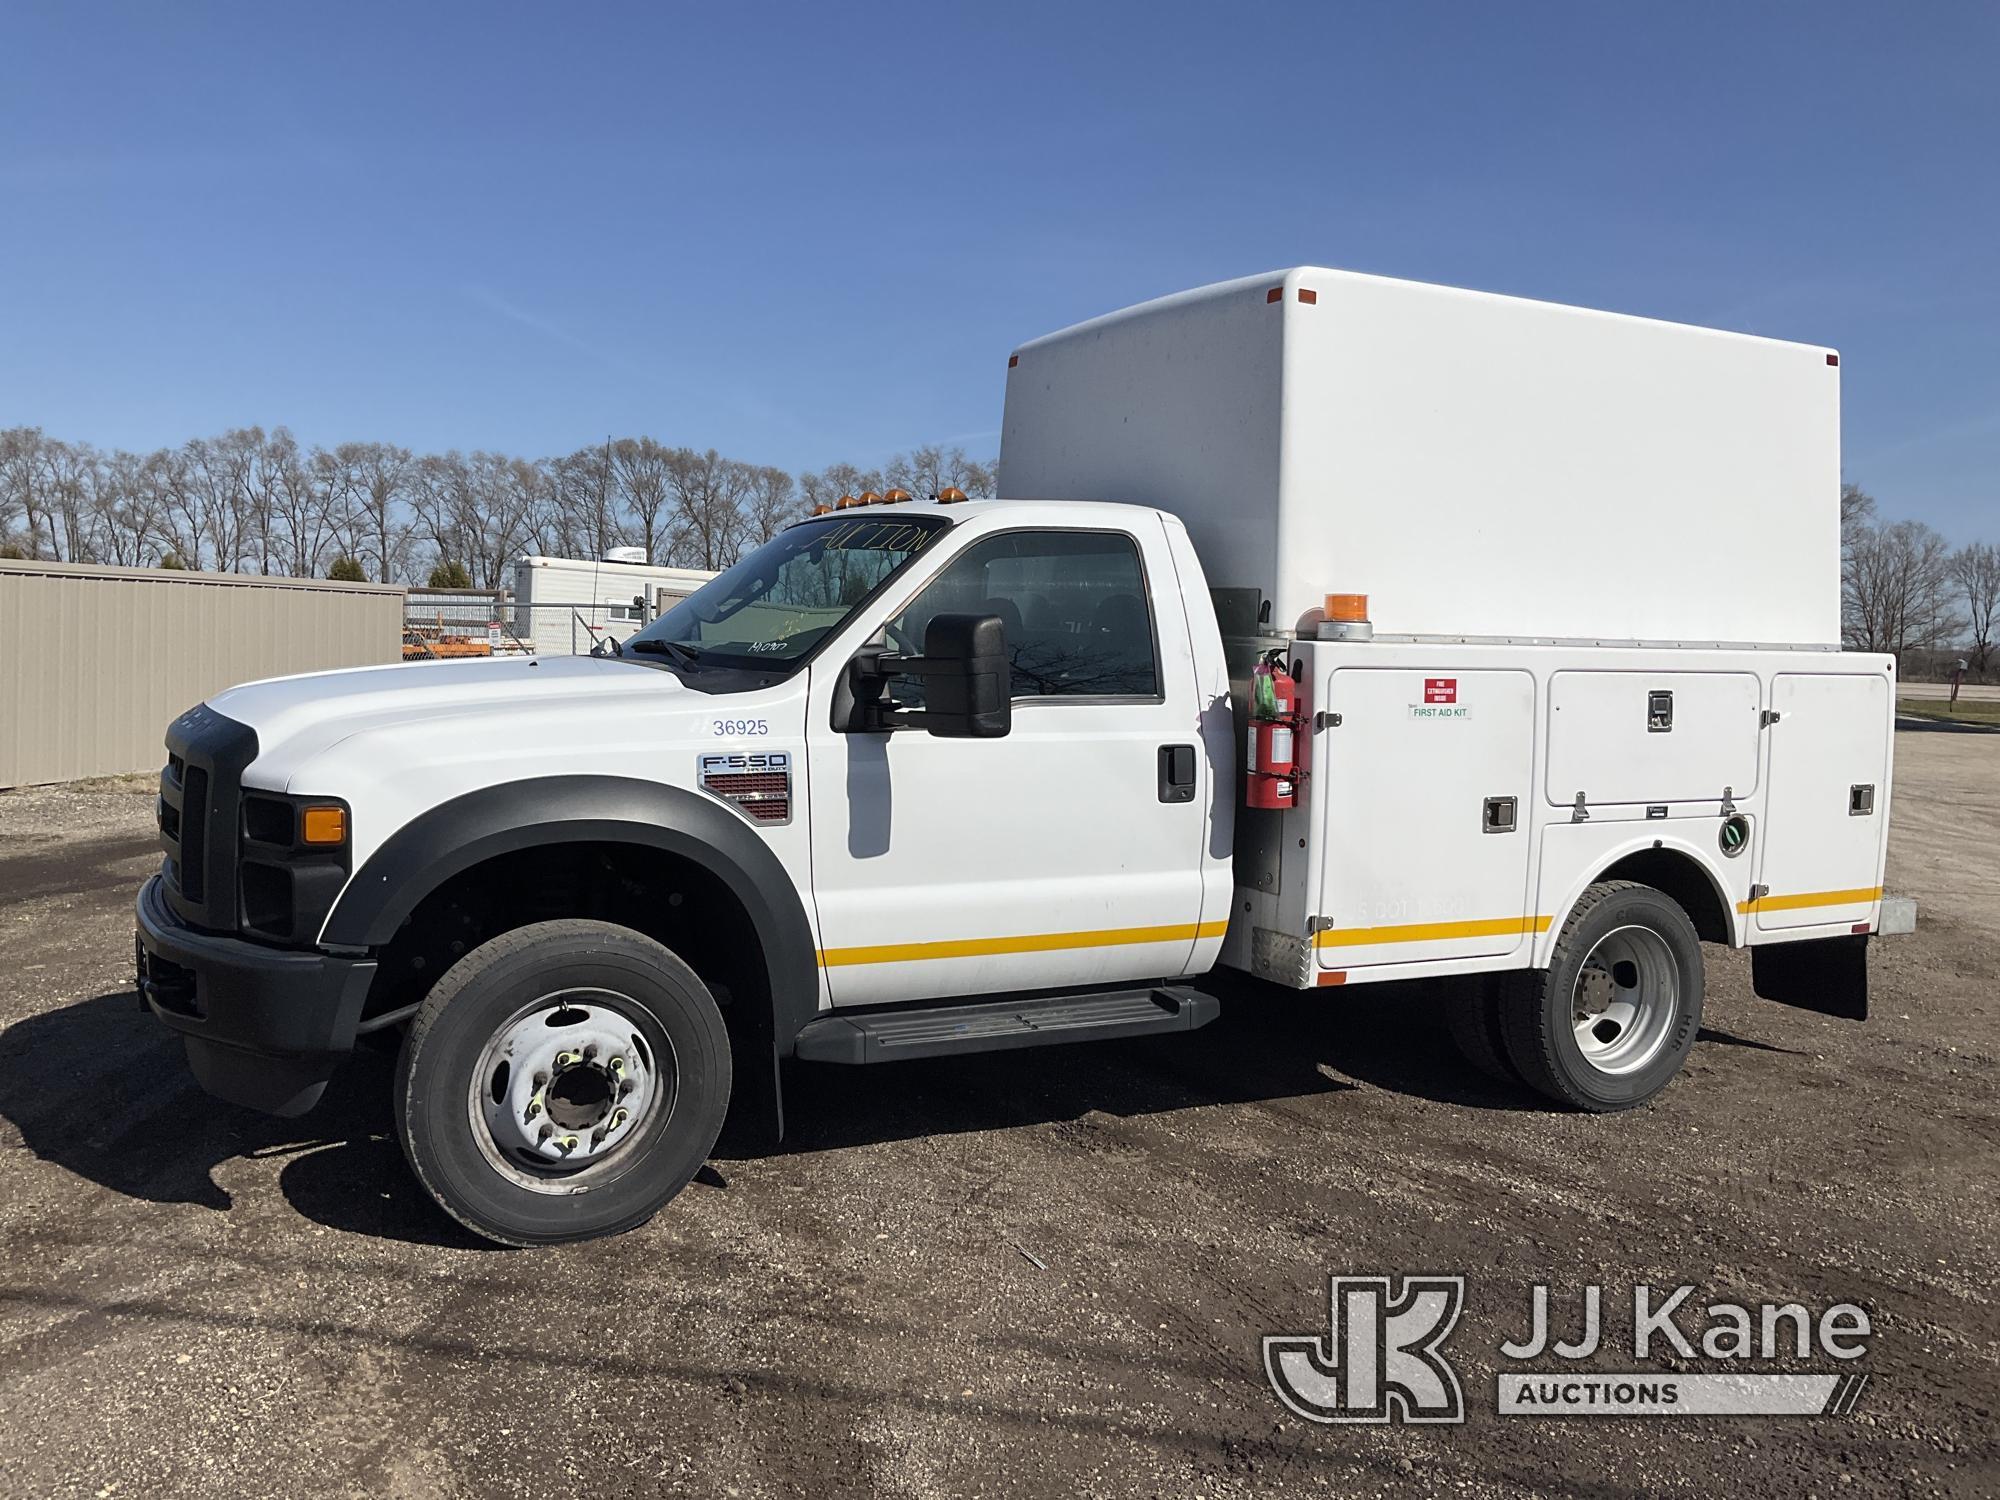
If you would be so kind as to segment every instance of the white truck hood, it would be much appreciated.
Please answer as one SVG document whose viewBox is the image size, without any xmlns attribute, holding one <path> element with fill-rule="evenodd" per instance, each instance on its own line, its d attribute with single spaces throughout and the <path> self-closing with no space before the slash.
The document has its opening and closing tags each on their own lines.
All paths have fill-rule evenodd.
<svg viewBox="0 0 2000 1500">
<path fill-rule="evenodd" d="M 232 688 L 210 700 L 211 708 L 256 730 L 260 749 L 245 783 L 285 791 L 301 769 L 349 738 L 420 724 L 433 745 L 498 749 L 523 722 L 588 711 L 598 726 L 623 703 L 655 705 L 687 694 L 672 673 L 627 662 L 568 657 L 404 664 L 308 674 L 259 681 Z"/>
</svg>

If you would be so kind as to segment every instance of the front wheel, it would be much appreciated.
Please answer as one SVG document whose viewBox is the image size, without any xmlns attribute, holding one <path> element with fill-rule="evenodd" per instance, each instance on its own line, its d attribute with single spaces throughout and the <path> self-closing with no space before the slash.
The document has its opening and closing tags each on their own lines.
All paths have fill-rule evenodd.
<svg viewBox="0 0 2000 1500">
<path fill-rule="evenodd" d="M 420 1006 L 404 1041 L 396 1079 L 395 1119 L 405 1153 L 420 1182 L 447 1213 L 482 1237 L 514 1246 L 548 1245 L 618 1233 L 646 1222 L 694 1176 L 719 1134 L 730 1096 L 731 1060 L 727 1030 L 710 991 L 685 963 L 653 939 L 606 922 L 564 919 L 522 927 L 475 948 L 445 973 Z"/>
<path fill-rule="evenodd" d="M 1547 970 L 1514 971 L 1504 977 L 1497 1006 L 1507 1055 L 1525 1083 L 1557 1102 L 1596 1113 L 1625 1110 L 1644 1104 L 1668 1084 L 1692 1049 L 1700 1024 L 1705 977 L 1700 942 L 1691 920 L 1673 899 L 1653 888 L 1622 880 L 1593 884 L 1578 901 L 1555 944 Z"/>
</svg>

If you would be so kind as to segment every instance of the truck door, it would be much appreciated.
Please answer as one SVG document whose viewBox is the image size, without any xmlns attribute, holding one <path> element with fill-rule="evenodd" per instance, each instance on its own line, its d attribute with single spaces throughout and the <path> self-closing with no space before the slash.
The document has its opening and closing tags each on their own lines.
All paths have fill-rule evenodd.
<svg viewBox="0 0 2000 1500">
<path fill-rule="evenodd" d="M 1424 669 L 1346 667 L 1331 672 L 1321 701 L 1342 723 L 1320 735 L 1314 749 L 1313 794 L 1321 800 L 1324 846 L 1315 948 L 1322 968 L 1342 970 L 1423 960 L 1508 955 L 1530 942 L 1535 925 L 1526 903 L 1530 847 L 1528 809 L 1533 777 L 1535 687 L 1530 673 L 1513 670 L 1462 670 L 1440 667 Z"/>
<path fill-rule="evenodd" d="M 1013 675 L 1012 733 L 988 740 L 937 738 L 918 730 L 839 734 L 829 725 L 832 682 L 849 658 L 832 652 L 814 667 L 808 746 L 814 895 L 820 927 L 822 972 L 836 1006 L 1176 977 L 1187 968 L 1200 925 L 1208 768 L 1201 753 L 1172 756 L 1173 747 L 1200 747 L 1195 667 L 1163 527 L 1150 518 L 1132 532 L 1044 527 L 990 530 L 967 540 L 935 574 L 883 608 L 890 648 L 916 652 L 933 614 L 964 611 L 1002 617 Z M 920 684 L 899 681 L 893 696 L 906 707 L 921 707 Z M 1196 778 L 1192 795 L 1170 792 L 1165 767 Z"/>
<path fill-rule="evenodd" d="M 1753 903 L 1757 928 L 1766 931 L 1872 920 L 1882 881 L 1892 715 L 1891 688 L 1885 676 L 1782 673 L 1773 678 L 1772 705 L 1779 718 L 1769 729 L 1771 759 L 1763 828 L 1758 831 L 1760 896 Z"/>
</svg>

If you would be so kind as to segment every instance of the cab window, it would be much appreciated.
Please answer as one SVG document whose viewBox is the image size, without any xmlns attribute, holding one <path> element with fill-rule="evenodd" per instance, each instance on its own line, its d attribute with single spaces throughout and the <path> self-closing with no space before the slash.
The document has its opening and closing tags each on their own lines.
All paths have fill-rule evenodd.
<svg viewBox="0 0 2000 1500">
<path fill-rule="evenodd" d="M 1001 618 L 1011 664 L 1013 697 L 1158 698 L 1159 672 L 1145 578 L 1135 540 L 1120 533 L 1052 530 L 1004 532 L 974 543 L 933 580 L 888 628 L 892 650 L 921 654 L 925 627 L 940 613 L 995 615 Z M 898 680 L 893 696 L 910 707 L 922 700 L 919 682 Z"/>
</svg>

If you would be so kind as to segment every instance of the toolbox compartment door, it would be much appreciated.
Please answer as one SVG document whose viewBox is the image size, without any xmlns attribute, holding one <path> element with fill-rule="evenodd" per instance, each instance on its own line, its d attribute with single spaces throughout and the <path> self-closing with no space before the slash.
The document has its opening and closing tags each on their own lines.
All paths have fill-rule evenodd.
<svg viewBox="0 0 2000 1500">
<path fill-rule="evenodd" d="M 1318 799 L 1321 879 L 1314 944 L 1322 970 L 1513 954 L 1531 942 L 1534 924 L 1525 904 L 1530 851 L 1529 812 L 1533 789 L 1535 686 L 1531 673 L 1515 670 L 1464 670 L 1441 665 L 1422 669 L 1341 667 L 1330 674 L 1319 702 L 1342 722 L 1316 735 L 1307 796 Z"/>
<path fill-rule="evenodd" d="M 1705 803 L 1719 808 L 1726 794 L 1738 801 L 1753 796 L 1758 778 L 1761 683 L 1755 673 L 1568 669 L 1552 674 L 1549 687 L 1549 742 L 1546 793 L 1551 806 L 1571 807 L 1580 793 L 1591 807 Z"/>
<path fill-rule="evenodd" d="M 1757 831 L 1759 897 L 1750 904 L 1760 932 L 1872 921 L 1879 900 L 1888 812 L 1890 738 L 1892 727 L 1891 685 L 1883 674 L 1780 673 L 1773 678 L 1769 781 L 1762 828 Z"/>
</svg>

